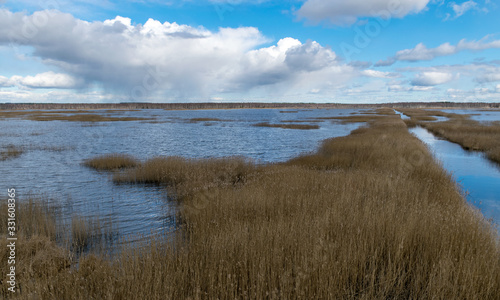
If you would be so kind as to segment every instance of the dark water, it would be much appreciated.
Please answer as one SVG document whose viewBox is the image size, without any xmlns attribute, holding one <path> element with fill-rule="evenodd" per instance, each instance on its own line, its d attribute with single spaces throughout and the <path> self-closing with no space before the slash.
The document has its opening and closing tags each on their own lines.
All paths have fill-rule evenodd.
<svg viewBox="0 0 500 300">
<path fill-rule="evenodd" d="M 322 127 L 317 130 L 295 130 L 251 126 L 259 122 L 278 123 L 282 120 L 306 120 L 310 118 L 349 115 L 357 110 L 303 110 L 292 113 L 282 113 L 278 110 L 232 110 L 186 111 L 144 110 L 119 113 L 118 116 L 155 117 L 155 122 L 128 121 L 91 123 L 59 121 L 33 121 L 18 119 L 0 119 L 0 147 L 11 145 L 23 147 L 27 150 L 20 157 L 0 162 L 0 187 L 6 194 L 7 188 L 15 188 L 21 199 L 29 194 L 40 195 L 62 204 L 64 217 L 69 218 L 74 215 L 96 216 L 103 220 L 110 220 L 118 237 L 137 235 L 147 236 L 153 231 L 171 231 L 175 225 L 175 205 L 169 200 L 165 191 L 157 186 L 129 185 L 116 185 L 112 183 L 107 173 L 98 172 L 81 166 L 83 160 L 105 153 L 128 153 L 142 160 L 161 155 L 175 155 L 193 158 L 219 157 L 239 155 L 254 159 L 258 162 L 273 162 L 284 161 L 302 153 L 316 150 L 320 142 L 327 138 L 347 135 L 360 124 L 343 125 L 337 122 L 325 121 L 317 124 Z M 190 122 L 190 118 L 217 118 L 225 121 L 215 122 Z M 100 114 L 109 114 L 101 110 Z"/>
<path fill-rule="evenodd" d="M 480 209 L 485 217 L 492 220 L 496 225 L 500 224 L 500 166 L 488 160 L 483 153 L 463 150 L 459 145 L 437 138 L 425 129 L 420 127 L 409 130 L 415 135 L 423 141 L 430 149 L 438 160 L 442 162 L 444 168 L 451 172 L 463 190 L 468 193 L 467 200 L 473 205 Z"/>
</svg>

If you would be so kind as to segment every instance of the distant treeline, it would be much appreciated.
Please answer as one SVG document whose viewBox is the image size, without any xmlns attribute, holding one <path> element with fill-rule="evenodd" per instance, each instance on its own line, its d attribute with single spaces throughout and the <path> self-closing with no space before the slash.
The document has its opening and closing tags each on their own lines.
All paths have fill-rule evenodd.
<svg viewBox="0 0 500 300">
<path fill-rule="evenodd" d="M 469 108 L 473 109 L 492 108 L 500 108 L 500 103 L 466 103 L 444 102 L 402 102 L 398 103 L 362 104 L 317 103 L 113 103 L 99 104 L 85 103 L 67 104 L 45 103 L 0 103 L 0 110 L 25 110 L 76 109 L 123 109 L 127 110 L 134 109 L 155 109 L 178 110 L 224 109 L 340 109 L 342 108 L 349 109 L 391 107 L 410 108 Z"/>
</svg>

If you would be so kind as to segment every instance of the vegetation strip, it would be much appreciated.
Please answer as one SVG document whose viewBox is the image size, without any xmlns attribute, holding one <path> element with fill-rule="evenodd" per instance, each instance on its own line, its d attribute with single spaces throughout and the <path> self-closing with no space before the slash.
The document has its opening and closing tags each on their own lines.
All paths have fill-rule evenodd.
<svg viewBox="0 0 500 300">
<path fill-rule="evenodd" d="M 458 144 L 467 150 L 473 150 L 485 152 L 487 157 L 496 163 L 500 163 L 500 123 L 496 122 L 484 123 L 469 119 L 469 115 L 452 114 L 438 111 L 417 110 L 415 109 L 409 110 L 401 109 L 400 111 L 412 118 L 405 122 L 410 126 L 422 126 L 437 136 Z M 434 116 L 443 116 L 449 118 L 449 120 L 440 122 L 424 122 L 427 118 L 431 118 Z"/>
<path fill-rule="evenodd" d="M 355 130 L 350 136 L 326 140 L 316 153 L 299 157 L 285 163 L 261 166 L 240 158 L 190 160 L 177 157 L 156 158 L 114 175 L 114 181 L 125 183 L 149 182 L 164 185 L 171 196 L 179 202 L 181 222 L 179 233 L 167 242 L 160 238 L 151 240 L 149 247 L 125 250 L 111 261 L 96 255 L 82 256 L 77 267 L 69 267 L 51 251 L 43 253 L 47 266 L 18 279 L 22 288 L 20 298 L 35 295 L 42 299 L 124 299 L 140 297 L 147 299 L 369 299 L 493 299 L 500 294 L 500 247 L 495 230 L 481 215 L 467 204 L 452 178 L 433 159 L 426 147 L 415 137 L 411 135 L 399 117 L 384 110 L 385 117 L 369 120 L 369 126 Z M 39 259 L 42 247 L 34 247 L 34 251 L 19 253 L 19 260 L 28 264 Z M 0 255 L 5 255 L 5 246 L 0 244 Z M 5 265 L 0 265 L 0 272 L 5 272 Z M 2 296 L 7 295 L 3 286 Z"/>
<path fill-rule="evenodd" d="M 307 130 L 318 129 L 321 127 L 318 125 L 296 124 L 273 124 L 265 122 L 261 122 L 261 123 L 254 124 L 253 126 L 258 127 L 266 127 L 275 128 L 292 129 Z"/>
</svg>

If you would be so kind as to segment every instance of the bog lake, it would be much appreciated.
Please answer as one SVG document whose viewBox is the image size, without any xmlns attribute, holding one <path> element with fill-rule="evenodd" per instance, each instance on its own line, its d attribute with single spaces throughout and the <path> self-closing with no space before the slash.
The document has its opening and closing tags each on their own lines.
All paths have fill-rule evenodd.
<svg viewBox="0 0 500 300">
<path fill-rule="evenodd" d="M 83 161 L 101 154 L 116 153 L 130 154 L 143 161 L 156 156 L 180 156 L 190 158 L 241 156 L 252 159 L 259 163 L 281 162 L 302 154 L 315 151 L 324 139 L 347 135 L 364 123 L 343 124 L 338 121 L 314 119 L 323 117 L 346 116 L 364 111 L 352 109 L 290 110 L 257 109 L 174 111 L 149 109 L 145 110 L 119 112 L 121 117 L 135 117 L 152 119 L 144 121 L 86 122 L 50 121 L 34 121 L 21 118 L 10 118 L 0 119 L 0 148 L 12 145 L 26 149 L 21 156 L 0 162 L 0 188 L 7 193 L 8 188 L 15 188 L 21 200 L 32 196 L 59 203 L 63 218 L 71 219 L 74 215 L 95 217 L 111 222 L 117 240 L 135 241 L 153 233 L 174 231 L 176 226 L 176 203 L 170 200 L 164 188 L 152 185 L 117 185 L 112 182 L 109 173 L 96 171 L 82 166 Z M 482 153 L 465 151 L 460 146 L 437 138 L 421 127 L 409 130 L 424 142 L 433 154 L 454 177 L 467 195 L 468 201 L 496 224 L 500 224 L 500 166 L 488 161 Z M 320 129 L 302 130 L 251 126 L 262 121 L 281 125 L 293 120 L 300 120 L 301 124 L 319 125 Z M 452 110 L 456 113 L 474 114 L 471 118 L 480 121 L 500 121 L 500 111 L 486 111 Z M 109 115 L 106 110 L 91 113 Z"/>
</svg>

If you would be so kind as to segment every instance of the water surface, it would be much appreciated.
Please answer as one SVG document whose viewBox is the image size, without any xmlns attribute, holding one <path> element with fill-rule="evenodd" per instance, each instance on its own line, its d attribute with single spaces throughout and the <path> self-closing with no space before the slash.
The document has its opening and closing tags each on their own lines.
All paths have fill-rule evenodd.
<svg viewBox="0 0 500 300">
<path fill-rule="evenodd" d="M 457 144 L 435 137 L 432 133 L 421 127 L 411 128 L 410 131 L 425 143 L 433 153 L 436 158 L 440 161 L 445 169 L 452 173 L 458 184 L 468 193 L 467 200 L 473 205 L 480 209 L 485 217 L 494 221 L 497 225 L 500 224 L 500 166 L 488 160 L 482 152 L 467 151 Z"/>
<path fill-rule="evenodd" d="M 347 135 L 360 124 L 343 124 L 326 120 L 317 124 L 322 128 L 315 130 L 297 130 L 251 126 L 260 122 L 278 123 L 288 120 L 312 121 L 318 117 L 346 116 L 358 110 L 302 110 L 286 113 L 269 109 L 248 109 L 244 110 L 209 110 L 187 111 L 148 110 L 119 112 L 117 118 L 122 116 L 154 118 L 152 121 L 84 122 L 50 121 L 33 121 L 21 119 L 0 119 L 0 147 L 11 145 L 24 147 L 27 151 L 18 158 L 0 162 L 0 187 L 4 190 L 14 187 L 22 199 L 30 193 L 43 196 L 62 203 L 64 215 L 68 219 L 73 215 L 96 216 L 104 220 L 110 220 L 119 236 L 141 235 L 146 236 L 152 232 L 172 230 L 175 226 L 175 204 L 170 201 L 165 190 L 156 186 L 132 185 L 119 185 L 113 184 L 108 173 L 92 170 L 80 165 L 86 159 L 109 153 L 128 153 L 142 160 L 158 156 L 180 156 L 192 158 L 200 158 L 234 156 L 244 156 L 262 163 L 285 161 L 302 153 L 315 151 L 323 139 Z M 192 118 L 210 118 L 222 121 L 193 121 Z M 91 112 L 108 115 L 107 111 Z"/>
</svg>

